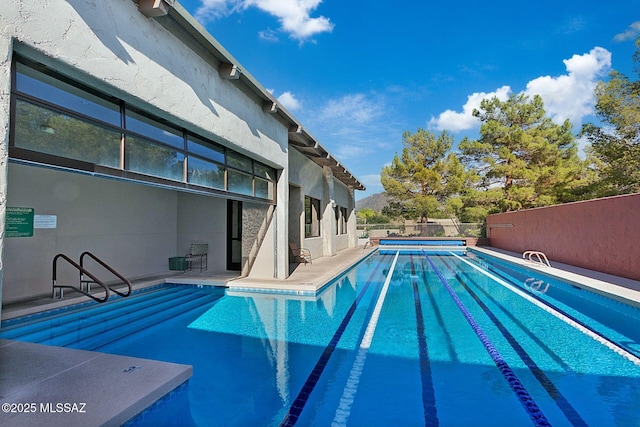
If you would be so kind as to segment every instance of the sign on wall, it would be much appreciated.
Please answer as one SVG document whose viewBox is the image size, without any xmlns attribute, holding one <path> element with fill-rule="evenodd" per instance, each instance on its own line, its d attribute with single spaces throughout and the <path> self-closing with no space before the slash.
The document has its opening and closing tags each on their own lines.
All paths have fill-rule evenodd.
<svg viewBox="0 0 640 427">
<path fill-rule="evenodd" d="M 34 215 L 34 229 L 55 229 L 57 226 L 57 215 Z"/>
<path fill-rule="evenodd" d="M 34 208 L 16 207 L 6 207 L 5 228 L 5 237 L 32 237 L 34 228 Z"/>
</svg>

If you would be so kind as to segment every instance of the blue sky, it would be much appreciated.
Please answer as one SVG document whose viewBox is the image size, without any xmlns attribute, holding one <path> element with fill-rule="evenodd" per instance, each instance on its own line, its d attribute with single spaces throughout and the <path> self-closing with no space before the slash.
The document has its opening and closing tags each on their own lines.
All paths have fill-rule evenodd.
<svg viewBox="0 0 640 427">
<path fill-rule="evenodd" d="M 640 10 L 637 0 L 540 0 L 536 2 L 492 1 L 406 1 L 394 2 L 375 0 L 178 0 L 239 62 L 293 114 L 316 139 L 342 162 L 368 189 L 356 192 L 357 199 L 382 191 L 379 179 L 381 170 L 402 148 L 401 136 L 404 131 L 414 132 L 420 127 L 439 132 L 444 129 L 451 131 L 457 144 L 464 136 L 478 138 L 479 122 L 470 115 L 485 96 L 507 97 L 511 93 L 541 94 L 548 114 L 557 122 L 570 119 L 577 134 L 582 123 L 597 121 L 593 114 L 593 89 L 597 81 L 604 79 L 613 68 L 634 80 L 633 63 L 634 42 L 640 33 Z"/>
</svg>

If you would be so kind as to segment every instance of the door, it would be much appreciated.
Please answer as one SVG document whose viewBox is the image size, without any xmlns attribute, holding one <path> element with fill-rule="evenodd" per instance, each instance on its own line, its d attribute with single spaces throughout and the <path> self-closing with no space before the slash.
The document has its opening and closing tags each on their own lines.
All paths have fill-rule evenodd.
<svg viewBox="0 0 640 427">
<path fill-rule="evenodd" d="M 228 200 L 227 203 L 227 270 L 241 270 L 242 262 L 242 201 Z"/>
</svg>

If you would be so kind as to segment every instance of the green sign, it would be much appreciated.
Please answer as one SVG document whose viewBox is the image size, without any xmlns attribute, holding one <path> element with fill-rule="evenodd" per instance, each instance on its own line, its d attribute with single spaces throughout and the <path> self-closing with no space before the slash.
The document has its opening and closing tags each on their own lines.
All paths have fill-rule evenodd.
<svg viewBox="0 0 640 427">
<path fill-rule="evenodd" d="M 34 208 L 12 207 L 6 207 L 5 228 L 5 237 L 32 237 L 34 228 Z"/>
</svg>

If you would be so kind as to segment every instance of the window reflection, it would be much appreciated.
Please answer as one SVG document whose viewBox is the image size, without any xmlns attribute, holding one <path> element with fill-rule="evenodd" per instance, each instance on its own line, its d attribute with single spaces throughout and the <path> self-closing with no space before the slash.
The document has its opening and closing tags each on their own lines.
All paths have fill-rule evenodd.
<svg viewBox="0 0 640 427">
<path fill-rule="evenodd" d="M 253 182 L 252 176 L 233 170 L 228 170 L 228 191 L 241 194 L 248 195 L 253 195 L 252 180 Z"/>
<path fill-rule="evenodd" d="M 230 166 L 251 173 L 253 173 L 252 167 L 252 163 L 251 159 L 236 153 L 228 152 L 226 158 L 226 163 Z"/>
<path fill-rule="evenodd" d="M 180 149 L 184 149 L 184 139 L 182 135 L 175 130 L 161 124 L 151 119 L 135 113 L 135 112 L 128 111 L 126 117 L 126 127 L 127 129 L 156 140 Z"/>
<path fill-rule="evenodd" d="M 132 109 L 122 101 L 108 95 L 99 93 L 93 88 L 80 83 L 75 83 L 54 71 L 20 57 L 15 64 L 16 83 L 12 93 L 16 107 L 12 110 L 13 130 L 11 142 L 15 147 L 35 152 L 138 173 L 264 199 L 274 200 L 277 170 L 206 139 L 190 134 L 159 119 L 154 119 L 141 110 Z M 32 161 L 32 155 L 15 150 L 20 155 Z M 51 159 L 51 163 L 59 164 L 60 160 Z"/>
<path fill-rule="evenodd" d="M 219 189 L 224 189 L 224 168 L 214 163 L 208 162 L 191 156 L 188 160 L 188 182 L 191 183 L 207 187 Z"/>
<path fill-rule="evenodd" d="M 189 152 L 206 158 L 224 164 L 225 160 L 223 147 L 221 147 L 211 143 L 189 135 L 188 140 L 188 150 Z"/>
<path fill-rule="evenodd" d="M 274 186 L 271 182 L 257 178 L 256 177 L 254 181 L 255 195 L 256 197 L 272 199 L 274 197 L 273 190 Z"/>
<path fill-rule="evenodd" d="M 17 100 L 16 104 L 15 141 L 15 146 L 30 150 L 116 168 L 120 168 L 120 144 L 121 134 L 89 123 L 22 100 Z"/>
<path fill-rule="evenodd" d="M 60 106 L 117 126 L 120 126 L 120 113 L 119 106 L 106 100 L 88 93 L 80 89 L 18 63 L 16 77 L 16 89 L 19 91 Z"/>
<path fill-rule="evenodd" d="M 139 138 L 127 136 L 126 141 L 126 150 L 125 157 L 127 161 L 126 165 L 126 169 L 136 172 L 160 177 L 178 181 L 183 181 L 184 155 L 176 151 L 160 146 Z"/>
</svg>

